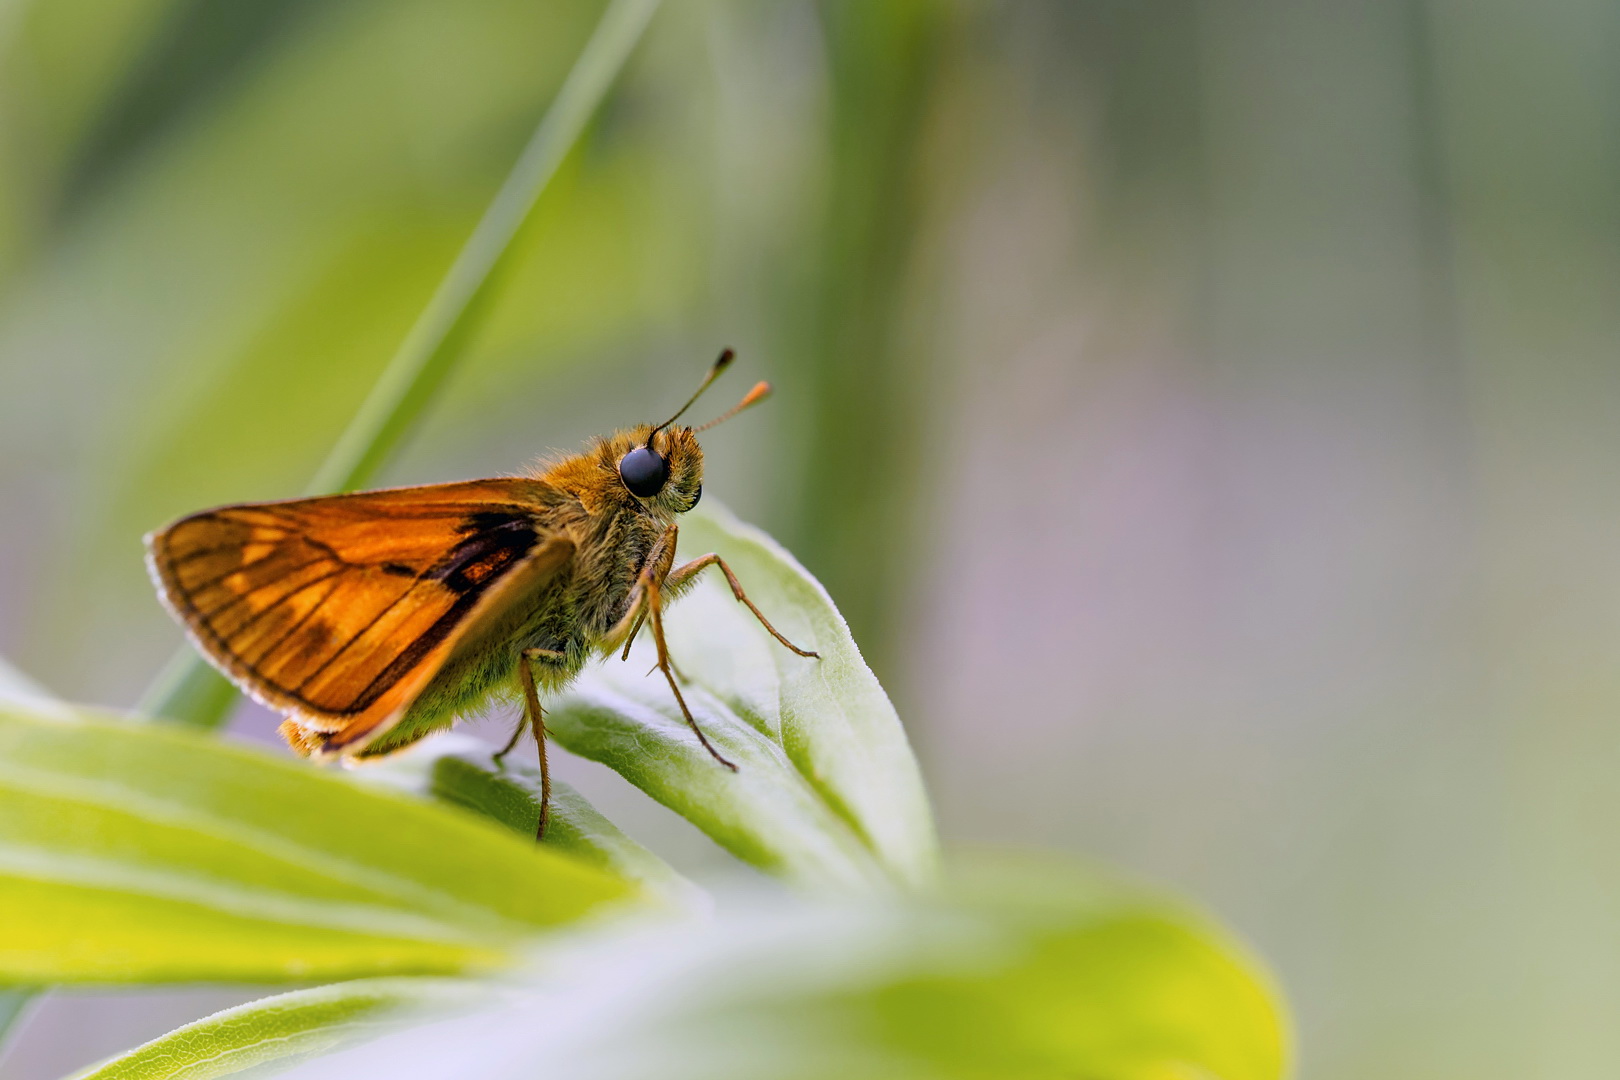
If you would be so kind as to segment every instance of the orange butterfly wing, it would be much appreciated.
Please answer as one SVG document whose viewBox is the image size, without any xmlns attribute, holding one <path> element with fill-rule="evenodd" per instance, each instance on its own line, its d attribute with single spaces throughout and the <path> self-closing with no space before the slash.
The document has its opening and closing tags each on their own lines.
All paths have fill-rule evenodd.
<svg viewBox="0 0 1620 1080">
<path fill-rule="evenodd" d="M 544 484 L 515 479 L 477 481 L 219 508 L 190 516 L 147 538 L 149 566 L 164 598 L 203 653 L 245 691 L 315 731 L 333 732 L 326 746 L 353 753 L 391 727 L 444 663 L 459 640 L 517 592 L 541 585 L 570 560 L 574 546 L 568 537 L 549 533 L 538 516 Z"/>
</svg>

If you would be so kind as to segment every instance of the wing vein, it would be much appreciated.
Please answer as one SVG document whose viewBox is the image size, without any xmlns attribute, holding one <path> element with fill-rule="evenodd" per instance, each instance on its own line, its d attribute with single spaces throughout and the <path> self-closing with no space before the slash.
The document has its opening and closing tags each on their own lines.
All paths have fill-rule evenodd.
<svg viewBox="0 0 1620 1080">
<path fill-rule="evenodd" d="M 322 598 L 318 601 L 285 632 L 267 648 L 262 651 L 256 659 L 249 660 L 244 655 L 241 662 L 254 674 L 264 677 L 258 666 L 263 663 L 305 625 L 330 600 L 332 596 L 342 586 L 340 581 L 332 584 Z"/>
<path fill-rule="evenodd" d="M 314 679 L 320 675 L 335 661 L 389 612 L 408 597 L 422 582 L 422 578 L 417 578 L 402 593 L 373 616 L 369 621 L 347 640 L 330 656 L 288 692 L 301 696 L 300 692 Z"/>
<path fill-rule="evenodd" d="M 234 633 L 239 635 L 247 630 L 263 617 L 283 607 L 296 596 L 345 572 L 343 567 L 339 567 L 299 586 L 274 603 L 255 613 L 235 629 Z M 294 625 L 299 625 L 319 608 L 319 602 Z M 328 597 L 332 594 L 329 589 Z"/>
<path fill-rule="evenodd" d="M 204 612 L 193 605 L 201 617 L 207 620 L 211 620 L 247 598 L 274 586 L 275 581 L 233 595 L 229 601 L 210 611 Z M 246 564 L 207 583 L 188 590 L 193 595 L 214 587 L 233 574 L 246 571 L 275 556 L 273 554 L 250 564 Z M 277 580 L 298 572 L 311 566 L 327 561 L 324 555 L 315 558 L 287 569 L 277 576 Z M 334 572 L 342 572 L 342 567 Z"/>
<path fill-rule="evenodd" d="M 227 551 L 240 551 L 245 543 L 241 541 L 234 541 L 230 543 L 217 545 L 187 552 L 177 557 L 172 557 L 169 561 L 173 567 L 203 557 Z M 283 536 L 288 535 L 283 529 Z M 275 528 L 267 526 L 265 528 Z"/>
</svg>

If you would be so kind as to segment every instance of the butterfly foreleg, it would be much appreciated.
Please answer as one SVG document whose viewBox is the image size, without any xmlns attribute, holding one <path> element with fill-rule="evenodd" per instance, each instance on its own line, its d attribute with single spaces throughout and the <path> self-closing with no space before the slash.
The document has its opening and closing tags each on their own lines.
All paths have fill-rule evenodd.
<svg viewBox="0 0 1620 1080">
<path fill-rule="evenodd" d="M 650 587 L 668 575 L 673 564 L 678 528 L 672 524 L 654 543 L 628 595 L 624 614 L 606 636 L 606 640 L 615 642 L 622 640 L 624 644 L 621 660 L 627 660 L 634 641 L 647 619 Z"/>
<path fill-rule="evenodd" d="M 624 643 L 620 657 L 621 661 L 628 661 L 635 639 L 646 622 L 648 614 L 647 591 L 638 578 L 638 582 L 630 597 L 630 607 L 625 616 L 611 634 L 614 639 L 622 634 Z M 678 679 L 685 683 L 685 677 L 675 665 L 672 659 L 666 656 L 666 660 Z M 659 661 L 647 673 L 661 668 L 664 661 Z"/>
<path fill-rule="evenodd" d="M 800 649 L 780 633 L 748 597 L 736 575 L 718 554 L 710 553 L 686 563 L 670 572 L 666 579 L 666 586 L 672 588 L 682 587 L 704 569 L 712 565 L 718 567 L 725 576 L 736 599 L 748 608 L 761 624 L 778 642 L 799 656 L 819 659 L 819 653 Z"/>
<path fill-rule="evenodd" d="M 639 629 L 642 619 L 651 627 L 657 658 L 657 668 L 663 672 L 685 720 L 701 744 L 718 762 L 735 771 L 738 767 L 718 751 L 698 725 L 682 695 L 671 658 L 667 649 L 662 620 L 662 585 L 670 575 L 678 536 L 678 527 L 672 523 L 657 541 L 639 576 L 631 597 L 639 602 L 640 612 L 637 618 L 637 603 L 633 602 L 622 621 Z"/>
<path fill-rule="evenodd" d="M 624 640 L 624 646 L 620 661 L 627 661 L 634 641 L 644 624 L 646 617 L 646 611 L 644 606 L 637 611 L 635 620 Z"/>
</svg>

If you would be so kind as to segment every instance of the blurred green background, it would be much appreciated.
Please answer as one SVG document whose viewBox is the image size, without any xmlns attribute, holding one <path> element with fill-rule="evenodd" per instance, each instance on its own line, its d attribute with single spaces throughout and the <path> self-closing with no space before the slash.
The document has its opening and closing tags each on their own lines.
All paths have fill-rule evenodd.
<svg viewBox="0 0 1620 1080">
<path fill-rule="evenodd" d="M 387 480 L 401 484 L 505 473 L 616 425 L 652 419 L 678 403 L 722 344 L 738 348 L 744 374 L 705 406 L 716 412 L 759 375 L 778 384 L 773 403 L 708 435 L 708 492 L 778 535 L 828 586 L 909 723 L 950 841 L 1072 848 L 1185 890 L 1237 926 L 1277 965 L 1299 1019 L 1304 1077 L 1613 1077 L 1620 1035 L 1620 190 L 1620 4 L 1583 0 L 949 2 L 681 0 L 660 11 L 625 77 L 544 201 L 465 365 Z M 395 347 L 509 166 L 593 25 L 599 2 L 497 0 L 16 0 L 0 5 L 0 652 L 65 697 L 128 706 L 179 640 L 141 571 L 139 534 L 202 505 L 296 494 Z M 34 1017 L 0 1076 L 36 1080 L 131 1044 L 243 994 L 52 999 Z M 654 846 L 714 859 L 691 830 L 579 764 L 566 774 Z M 269 718 L 248 711 L 238 728 L 266 738 Z"/>
</svg>

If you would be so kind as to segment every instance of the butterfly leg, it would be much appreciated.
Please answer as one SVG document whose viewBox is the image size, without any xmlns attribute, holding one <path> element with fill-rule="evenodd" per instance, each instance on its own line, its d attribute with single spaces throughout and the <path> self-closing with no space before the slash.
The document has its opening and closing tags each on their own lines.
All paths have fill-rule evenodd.
<svg viewBox="0 0 1620 1080">
<path fill-rule="evenodd" d="M 533 664 L 536 659 L 561 655 L 552 650 L 540 649 L 524 649 L 520 655 L 519 674 L 525 700 L 526 713 L 538 746 L 538 757 L 541 776 L 541 798 L 536 834 L 536 841 L 543 840 L 548 822 L 551 790 L 543 714 L 539 702 L 533 670 Z"/>
<path fill-rule="evenodd" d="M 609 635 L 610 640 L 622 634 L 623 646 L 620 661 L 628 661 L 634 642 L 648 618 L 648 589 L 655 581 L 667 575 L 672 564 L 676 530 L 673 525 L 660 538 L 649 553 L 646 563 L 629 595 L 625 613 Z M 676 667 L 676 677 L 685 680 Z M 660 666 L 656 665 L 648 673 Z"/>
<path fill-rule="evenodd" d="M 624 641 L 624 652 L 619 657 L 620 661 L 630 660 L 630 646 L 635 643 L 635 636 L 642 632 L 642 628 L 646 623 L 646 606 L 637 606 L 642 600 L 642 594 L 638 593 L 632 597 L 631 614 L 635 615 L 635 621 Z M 681 682 L 689 682 L 677 666 L 675 657 L 666 657 L 669 661 L 669 668 Z M 657 663 L 646 669 L 646 674 L 650 675 L 660 669 Z"/>
<path fill-rule="evenodd" d="M 652 586 L 667 575 L 673 563 L 675 543 L 679 530 L 672 524 L 655 542 L 627 598 L 625 613 L 606 636 L 610 640 L 623 640 L 624 646 L 621 659 L 627 661 L 633 642 L 647 620 Z"/>
<path fill-rule="evenodd" d="M 642 593 L 645 619 L 652 631 L 657 657 L 657 667 L 662 670 L 686 722 L 706 750 L 719 762 L 735 772 L 738 767 L 718 751 L 699 727 L 682 695 L 668 651 L 663 628 L 661 583 L 669 576 L 676 544 L 677 526 L 671 525 L 661 538 L 638 579 L 637 587 Z"/>
<path fill-rule="evenodd" d="M 529 726 L 529 721 L 526 714 L 521 716 L 509 740 L 502 749 L 493 755 L 493 759 L 498 765 L 514 749 Z"/>
<path fill-rule="evenodd" d="M 781 644 L 799 656 L 819 659 L 819 653 L 800 649 L 781 634 L 747 596 L 739 580 L 731 569 L 718 554 L 710 553 L 677 567 L 667 576 L 666 583 L 671 587 L 679 587 L 684 585 L 704 569 L 711 565 L 717 566 L 725 576 L 736 599 L 747 607 L 769 633 Z"/>
<path fill-rule="evenodd" d="M 625 644 L 621 657 L 621 661 L 627 661 L 633 644 L 645 621 L 647 615 L 644 608 L 637 613 L 634 622 L 625 640 Z"/>
<path fill-rule="evenodd" d="M 525 732 L 532 726 L 526 708 L 524 713 L 520 715 L 512 735 L 502 749 L 493 755 L 493 759 L 498 765 L 516 747 Z M 543 649 L 530 649 L 531 658 L 558 660 L 565 658 L 566 654 L 560 651 Z"/>
</svg>

